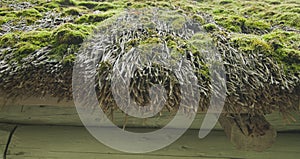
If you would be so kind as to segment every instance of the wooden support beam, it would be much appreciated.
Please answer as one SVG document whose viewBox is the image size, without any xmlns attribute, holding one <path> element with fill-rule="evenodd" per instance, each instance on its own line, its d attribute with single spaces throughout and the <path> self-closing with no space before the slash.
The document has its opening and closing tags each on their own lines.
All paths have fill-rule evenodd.
<svg viewBox="0 0 300 159">
<path fill-rule="evenodd" d="M 272 127 L 270 123 L 262 116 L 255 116 L 251 117 L 246 114 L 242 114 L 240 115 L 234 115 L 228 116 L 222 115 L 219 119 L 219 121 L 225 132 L 227 136 L 234 145 L 239 149 L 249 151 L 249 150 L 260 151 L 264 151 L 272 146 L 275 142 L 275 141 L 277 134 L 276 130 Z"/>
<path fill-rule="evenodd" d="M 10 144 L 11 138 L 16 128 L 16 126 L 15 125 L 11 125 L 3 124 L 0 123 L 0 159 L 6 159 L 6 156 L 9 144 Z"/>
<path fill-rule="evenodd" d="M 176 142 L 161 150 L 144 154 L 130 154 L 111 149 L 99 142 L 88 133 L 86 129 L 82 127 L 60 126 L 18 126 L 18 128 L 14 134 L 10 144 L 7 156 L 7 159 L 81 159 L 102 158 L 100 159 L 124 158 L 137 159 L 141 158 L 148 159 L 168 159 L 172 158 L 201 159 L 210 159 L 214 158 L 223 159 L 245 159 L 270 158 L 274 159 L 289 158 L 296 158 L 299 156 L 300 138 L 300 133 L 279 133 L 277 141 L 271 148 L 263 152 L 243 151 L 237 150 L 226 137 L 223 131 L 213 131 L 204 139 L 198 139 L 198 130 L 189 130 L 178 140 Z M 149 131 L 149 129 L 131 129 L 131 131 L 138 132 Z"/>
</svg>

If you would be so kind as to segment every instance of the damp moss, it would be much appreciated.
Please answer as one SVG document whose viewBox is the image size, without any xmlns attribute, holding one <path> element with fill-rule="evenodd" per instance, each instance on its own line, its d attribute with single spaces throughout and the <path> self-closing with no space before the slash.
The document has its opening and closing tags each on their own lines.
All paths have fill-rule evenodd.
<svg viewBox="0 0 300 159">
<path fill-rule="evenodd" d="M 283 48 L 296 49 L 298 48 L 299 50 L 300 42 L 300 36 L 298 33 L 285 31 L 281 30 L 276 30 L 268 34 L 263 35 L 262 38 L 267 41 L 270 45 L 272 45 L 275 50 Z"/>
<path fill-rule="evenodd" d="M 75 57 L 74 52 L 76 52 L 79 48 L 81 46 L 74 44 L 56 44 L 58 45 L 54 46 L 50 52 L 50 59 L 60 62 L 68 62 L 68 61 L 73 59 L 74 58 L 70 58 L 73 54 Z"/>
<path fill-rule="evenodd" d="M 52 39 L 52 32 L 50 31 L 31 31 L 29 32 L 25 32 L 20 35 L 20 40 L 25 42 L 29 42 L 35 45 L 43 47 L 47 46 L 51 43 Z"/>
<path fill-rule="evenodd" d="M 285 24 L 289 26 L 300 28 L 300 14 L 298 13 L 285 13 L 278 15 L 278 18 L 276 18 L 276 22 L 274 23 L 279 24 Z"/>
<path fill-rule="evenodd" d="M 184 25 L 186 22 L 186 20 L 182 17 L 180 17 L 178 18 L 174 20 L 173 20 L 171 25 L 175 30 L 178 29 L 182 29 Z"/>
<path fill-rule="evenodd" d="M 218 24 L 222 26 L 231 31 L 236 32 L 242 32 L 243 29 L 245 25 L 245 23 L 247 20 L 246 18 L 239 16 L 233 15 L 235 16 L 223 17 L 225 16 L 220 16 L 216 17 L 216 20 Z"/>
<path fill-rule="evenodd" d="M 216 19 L 217 23 L 229 30 L 233 32 L 244 33 L 251 33 L 258 34 L 262 32 L 266 32 L 271 30 L 271 25 L 265 21 L 253 19 L 248 19 L 244 17 L 236 15 L 232 16 L 226 17 L 223 16 L 220 16 Z"/>
<path fill-rule="evenodd" d="M 287 72 L 299 73 L 300 69 L 300 53 L 299 49 L 300 43 L 299 44 L 300 39 L 300 35 L 296 33 L 277 30 L 271 33 L 261 36 L 254 35 L 238 34 L 234 34 L 230 41 L 234 47 L 235 47 L 240 51 L 250 53 L 261 53 L 271 57 L 277 61 L 277 62 L 282 64 Z"/>
<path fill-rule="evenodd" d="M 42 4 L 42 6 L 49 9 L 53 9 L 60 8 L 60 4 L 58 3 L 55 2 L 57 1 L 50 1 L 50 2 Z"/>
<path fill-rule="evenodd" d="M 233 3 L 233 0 L 222 0 L 218 3 L 221 5 L 223 5 Z"/>
<path fill-rule="evenodd" d="M 82 16 L 75 20 L 75 23 L 78 24 L 84 24 L 82 23 L 88 24 L 92 24 L 96 23 L 101 22 L 111 17 L 117 13 L 114 12 L 106 12 L 102 13 L 98 13 L 86 14 Z"/>
<path fill-rule="evenodd" d="M 23 58 L 27 57 L 27 55 L 36 51 L 39 49 L 40 49 L 40 47 L 31 43 L 27 42 L 22 42 L 18 43 L 15 47 L 18 49 L 15 52 L 15 58 L 18 62 L 19 61 Z"/>
<path fill-rule="evenodd" d="M 19 35 L 15 33 L 8 33 L 0 37 L 0 47 L 3 48 L 7 47 L 11 47 L 16 44 L 19 38 Z"/>
<path fill-rule="evenodd" d="M 81 44 L 88 34 L 90 34 L 92 30 L 92 27 L 90 27 L 82 25 L 77 25 L 69 23 L 61 26 L 54 31 L 53 31 L 52 35 L 54 38 L 56 44 Z"/>
<path fill-rule="evenodd" d="M 64 64 L 71 63 L 75 61 L 76 57 L 74 54 L 70 54 L 65 56 L 64 56 L 62 60 L 62 61 Z"/>
<path fill-rule="evenodd" d="M 74 6 L 76 5 L 76 1 L 72 0 L 57 0 L 57 4 L 58 3 L 61 5 Z"/>
<path fill-rule="evenodd" d="M 84 25 L 67 23 L 61 26 L 52 32 L 51 37 L 53 37 L 53 41 L 51 42 L 52 48 L 50 52 L 50 58 L 56 60 L 56 61 L 65 62 L 69 61 L 74 58 L 68 58 L 64 60 L 65 57 L 70 55 L 71 56 L 78 50 L 83 42 L 92 32 L 95 27 L 93 26 Z"/>
<path fill-rule="evenodd" d="M 263 39 L 269 43 L 269 45 L 273 47 L 274 51 L 272 55 L 275 58 L 279 61 L 283 62 L 286 66 L 286 70 L 290 70 L 294 72 L 299 72 L 300 70 L 300 53 L 299 49 L 300 45 L 300 36 L 298 33 L 285 31 L 280 30 L 276 30 L 272 32 L 263 36 Z"/>
<path fill-rule="evenodd" d="M 10 21 L 13 21 L 19 19 L 18 17 L 14 16 L 0 16 L 0 25 L 2 25 Z"/>
<path fill-rule="evenodd" d="M 65 16 L 69 15 L 74 16 L 78 16 L 85 12 L 86 11 L 77 7 L 67 7 L 69 8 L 65 8 L 63 11 L 63 15 L 67 15 Z"/>
<path fill-rule="evenodd" d="M 77 5 L 79 6 L 83 6 L 86 7 L 90 9 L 95 9 L 95 6 L 96 8 L 99 4 L 99 2 L 91 1 L 81 1 L 80 3 L 79 1 Z"/>
<path fill-rule="evenodd" d="M 234 34 L 230 41 L 234 47 L 235 46 L 240 51 L 244 52 L 253 53 L 253 52 L 257 53 L 261 53 L 268 54 L 272 53 L 273 49 L 268 43 L 259 36 L 253 35 L 238 34 Z"/>
<path fill-rule="evenodd" d="M 152 38 L 148 38 L 144 40 L 139 43 L 140 45 L 155 44 L 161 43 L 163 41 L 159 38 L 153 37 Z"/>
<path fill-rule="evenodd" d="M 28 9 L 22 10 L 17 12 L 16 15 L 20 17 L 42 17 L 42 14 L 37 10 L 33 8 Z"/>
<path fill-rule="evenodd" d="M 199 23 L 203 25 L 203 23 L 204 25 L 206 21 L 205 20 L 203 17 L 197 14 L 194 14 L 192 17 L 192 19 Z"/>
<path fill-rule="evenodd" d="M 203 28 L 207 31 L 209 32 L 214 31 L 218 29 L 216 25 L 217 24 L 209 23 L 204 25 L 203 24 Z"/>
<path fill-rule="evenodd" d="M 160 0 L 154 1 L 132 0 L 103 1 L 81 0 L 55 0 L 51 1 L 39 0 L 34 2 L 35 5 L 31 8 L 15 11 L 7 5 L 0 6 L 0 25 L 10 21 L 17 22 L 22 19 L 26 19 L 28 25 L 32 25 L 37 20 L 43 17 L 45 12 L 53 10 L 61 11 L 63 16 L 73 16 L 75 24 L 65 24 L 51 30 L 43 30 L 24 32 L 18 32 L 6 33 L 0 37 L 0 47 L 14 47 L 20 42 L 27 42 L 39 47 L 52 46 L 52 54 L 59 54 L 59 60 L 65 57 L 60 54 L 76 50 L 88 35 L 92 33 L 93 28 L 114 15 L 124 8 L 143 8 L 151 6 L 161 8 L 168 8 L 175 11 L 176 13 L 181 12 L 202 24 L 206 31 L 215 31 L 220 26 L 231 32 L 233 36 L 231 42 L 243 51 L 260 51 L 276 58 L 296 68 L 299 51 L 299 35 L 295 32 L 286 32 L 282 30 L 271 30 L 271 28 L 279 26 L 300 30 L 299 22 L 300 4 L 289 0 L 285 1 L 277 0 L 266 0 L 258 2 L 253 0 L 247 1 L 235 1 L 231 0 L 209 1 L 205 0 L 192 2 L 184 0 L 180 1 L 173 0 L 169 1 L 164 1 Z M 176 17 L 171 14 L 165 20 L 172 21 L 177 18 L 172 25 L 175 28 L 181 28 L 184 20 L 180 17 Z M 208 13 L 216 22 L 216 26 L 212 21 L 207 21 L 205 16 L 203 16 L 203 12 Z M 196 37 L 199 39 L 191 39 L 196 44 L 200 44 L 206 40 Z M 178 47 L 175 39 L 169 41 L 171 46 Z M 155 36 L 154 39 L 145 40 L 144 42 L 155 42 Z M 132 38 L 132 44 L 136 45 L 138 42 Z M 291 56 L 294 60 L 288 60 L 287 56 Z M 153 28 L 153 24 L 149 23 L 150 28 Z"/>
<path fill-rule="evenodd" d="M 120 9 L 121 7 L 121 6 L 113 4 L 114 3 L 106 2 L 101 2 L 103 3 L 99 3 L 95 8 L 94 6 L 94 10 L 105 11 L 111 10 L 114 9 Z"/>
</svg>

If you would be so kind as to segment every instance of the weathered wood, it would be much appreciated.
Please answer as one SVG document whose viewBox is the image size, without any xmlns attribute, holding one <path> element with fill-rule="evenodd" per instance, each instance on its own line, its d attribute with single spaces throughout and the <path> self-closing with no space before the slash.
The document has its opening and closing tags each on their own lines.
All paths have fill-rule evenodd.
<svg viewBox="0 0 300 159">
<path fill-rule="evenodd" d="M 232 144 L 228 140 L 222 131 L 214 131 L 202 140 L 198 139 L 198 130 L 189 130 L 178 140 L 176 142 L 161 150 L 145 154 L 127 154 L 112 149 L 102 144 L 93 138 L 84 128 L 80 127 L 54 126 L 19 126 L 12 139 L 7 156 L 7 159 L 46 159 L 53 158 L 60 159 L 105 158 L 131 158 L 136 159 L 140 158 L 153 159 L 186 158 L 215 158 L 238 159 L 245 158 L 249 159 L 264 158 L 272 158 L 276 159 L 287 158 L 298 158 L 295 156 L 299 156 L 300 138 L 300 134 L 296 133 L 283 133 L 278 135 L 278 139 L 274 146 L 266 151 L 260 153 L 243 151 L 236 150 Z M 134 129 L 134 131 L 142 131 L 140 130 Z"/>
<path fill-rule="evenodd" d="M 58 106 L 63 107 L 74 107 L 75 105 L 73 101 L 71 100 L 59 100 L 59 98 L 53 97 L 49 96 L 51 95 L 46 95 L 43 97 L 39 98 L 35 97 L 21 98 L 14 98 L 8 99 L 4 98 L 4 95 L 1 96 L 1 93 L 0 95 L 0 106 L 7 105 L 12 105 L 16 106 L 27 105 L 35 106 L 46 105 Z"/>
<path fill-rule="evenodd" d="M 5 105 L 0 112 L 0 122 L 12 123 L 27 124 L 35 124 L 58 125 L 64 125 L 83 126 L 76 111 L 75 107 L 48 106 L 40 106 L 36 105 L 32 106 L 25 106 L 19 105 L 15 106 L 9 105 Z M 284 122 L 284 121 L 278 112 L 274 112 L 274 113 L 266 116 L 266 118 L 274 127 L 277 131 L 300 130 L 300 116 L 298 113 L 294 113 L 293 115 L 297 121 L 289 124 Z M 170 117 L 165 112 L 162 116 L 146 120 L 137 120 L 132 118 L 128 118 L 127 127 L 160 127 L 164 125 L 169 122 Z M 193 129 L 199 129 L 203 120 L 205 113 L 198 113 L 195 119 L 190 128 Z M 117 125 L 122 126 L 124 122 L 124 114 L 117 112 L 114 115 L 114 120 Z M 214 129 L 223 129 L 218 123 Z"/>
<path fill-rule="evenodd" d="M 7 150 L 8 145 L 10 141 L 10 137 L 11 137 L 13 132 L 15 128 L 15 125 L 11 125 L 3 124 L 0 123 L 0 159 L 1 159 L 5 158 L 5 154 Z"/>
<path fill-rule="evenodd" d="M 274 144 L 277 134 L 276 130 L 267 122 L 263 116 L 248 117 L 247 115 L 233 116 L 228 117 L 223 115 L 221 115 L 219 119 L 219 121 L 223 128 L 227 136 L 230 140 L 238 149 L 245 150 L 263 151 L 269 148 Z M 250 123 L 253 121 L 255 123 Z"/>
</svg>

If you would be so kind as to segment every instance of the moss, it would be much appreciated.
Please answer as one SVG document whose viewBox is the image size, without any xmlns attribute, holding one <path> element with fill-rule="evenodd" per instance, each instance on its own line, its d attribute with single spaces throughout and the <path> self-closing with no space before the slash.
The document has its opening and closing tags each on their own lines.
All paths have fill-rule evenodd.
<svg viewBox="0 0 300 159">
<path fill-rule="evenodd" d="M 88 35 L 96 28 L 92 26 L 80 25 L 73 24 L 67 23 L 54 30 L 51 36 L 53 37 L 53 44 L 52 49 L 50 53 L 51 55 L 52 53 L 51 58 L 58 61 L 62 61 L 64 57 L 65 56 L 70 55 L 77 51 L 82 43 Z"/>
<path fill-rule="evenodd" d="M 116 13 L 114 12 L 104 12 L 106 13 L 92 14 L 86 14 L 82 16 L 75 20 L 76 25 L 77 24 L 81 24 L 85 23 L 88 24 L 92 24 L 96 23 L 101 22 L 111 17 Z"/>
<path fill-rule="evenodd" d="M 16 16 L 15 13 L 17 12 L 13 11 L 1 11 L 0 14 L 0 16 L 6 16 L 11 17 Z"/>
<path fill-rule="evenodd" d="M 77 7 L 68 7 L 70 8 L 65 8 L 63 12 L 63 15 L 65 16 L 69 15 L 76 16 L 82 15 L 81 14 L 86 12 L 86 11 Z"/>
<path fill-rule="evenodd" d="M 218 16 L 216 20 L 217 22 L 217 23 L 231 31 L 236 32 L 242 32 L 243 29 L 245 25 L 245 23 L 247 20 L 246 18 L 239 16 L 231 16 L 227 17 L 219 16 L 219 18 Z"/>
<path fill-rule="evenodd" d="M 205 30 L 209 32 L 214 31 L 218 29 L 216 25 L 217 24 L 209 23 L 207 25 L 206 23 L 203 27 Z"/>
<path fill-rule="evenodd" d="M 252 15 L 261 13 L 265 11 L 266 11 L 266 7 L 264 6 L 255 5 L 251 5 L 251 6 L 245 8 L 241 10 L 242 14 L 245 16 L 252 16 Z"/>
<path fill-rule="evenodd" d="M 150 4 L 147 5 L 155 7 L 159 6 L 163 8 L 169 8 L 170 6 L 170 2 L 163 1 L 160 1 Z"/>
<path fill-rule="evenodd" d="M 261 31 L 270 31 L 271 27 L 271 25 L 270 24 L 263 21 L 253 20 L 247 20 L 245 23 L 245 28 L 249 30 L 247 31 L 250 32 L 250 33 L 256 31 L 256 30 Z"/>
<path fill-rule="evenodd" d="M 223 5 L 233 3 L 233 1 L 231 0 L 223 0 L 218 3 L 221 5 Z"/>
<path fill-rule="evenodd" d="M 29 31 L 31 32 L 26 32 L 21 34 L 20 39 L 20 40 L 25 42 L 29 42 L 35 45 L 43 47 L 47 46 L 51 43 L 52 39 L 52 32 L 50 31 Z"/>
<path fill-rule="evenodd" d="M 0 37 L 0 44 L 1 48 L 12 46 L 14 43 L 15 45 L 15 42 L 17 38 L 16 34 L 12 33 L 7 33 L 9 34 L 6 34 Z"/>
<path fill-rule="evenodd" d="M 50 10 L 49 8 L 42 6 L 36 6 L 33 8 L 40 12 L 46 12 Z"/>
<path fill-rule="evenodd" d="M 176 30 L 178 29 L 182 29 L 184 25 L 186 22 L 186 20 L 182 17 L 180 17 L 178 18 L 173 21 L 172 22 L 171 26 Z"/>
<path fill-rule="evenodd" d="M 28 17 L 42 17 L 42 14 L 37 10 L 33 8 L 29 8 L 31 9 L 27 9 L 17 12 L 16 14 L 17 16 Z"/>
<path fill-rule="evenodd" d="M 51 56 L 50 54 L 50 59 L 60 62 L 64 62 L 63 63 L 70 61 L 68 60 L 72 60 L 72 55 L 76 56 L 73 53 L 77 51 L 78 50 L 80 46 L 79 45 L 69 44 L 58 44 L 57 46 L 53 47 L 51 51 L 50 52 Z"/>
<path fill-rule="evenodd" d="M 117 6 L 111 3 L 107 2 L 101 2 L 103 3 L 99 3 L 95 8 L 94 6 L 94 10 L 105 11 L 112 10 L 113 9 L 117 9 L 121 7 L 119 6 Z"/>
<path fill-rule="evenodd" d="M 196 15 L 196 14 L 192 16 L 192 19 L 199 23 L 203 25 L 204 23 L 205 25 L 205 20 L 202 16 L 198 15 Z"/>
<path fill-rule="evenodd" d="M 51 1 L 49 2 L 42 5 L 42 6 L 46 8 L 53 9 L 60 8 L 60 4 L 56 3 L 56 1 Z"/>
<path fill-rule="evenodd" d="M 272 5 L 278 5 L 282 3 L 278 0 L 268 0 L 270 1 L 265 1 L 268 3 Z"/>
<path fill-rule="evenodd" d="M 300 14 L 294 13 L 283 13 L 282 15 L 281 13 L 277 19 L 277 23 L 278 22 L 277 24 L 286 24 L 289 26 L 296 27 L 300 27 Z"/>
<path fill-rule="evenodd" d="M 56 31 L 54 35 L 55 39 L 56 42 L 60 44 L 81 44 L 83 41 L 85 37 L 81 32 L 68 29 L 62 29 L 57 31 Z"/>
<path fill-rule="evenodd" d="M 14 55 L 16 60 L 19 61 L 23 58 L 25 58 L 27 55 L 36 51 L 39 49 L 40 49 L 40 47 L 36 45 L 32 44 L 28 42 L 21 42 L 17 44 L 16 47 L 17 48 L 18 48 L 15 52 L 15 54 Z"/>
<path fill-rule="evenodd" d="M 99 2 L 89 1 L 83 1 L 78 3 L 79 6 L 83 6 L 88 8 L 91 9 L 95 9 L 95 6 L 96 8 L 99 4 Z"/>
<path fill-rule="evenodd" d="M 271 33 L 267 34 L 261 37 L 253 35 L 252 36 L 248 35 L 234 34 L 234 36 L 231 40 L 232 44 L 239 50 L 244 52 L 251 53 L 255 52 L 264 54 L 270 56 L 283 65 L 286 71 L 286 72 L 299 73 L 300 69 L 300 58 L 299 43 L 296 42 L 300 40 L 300 35 L 296 34 L 297 33 L 287 32 L 278 30 Z"/>
<path fill-rule="evenodd" d="M 13 21 L 19 19 L 15 16 L 11 17 L 7 16 L 0 16 L 0 25 L 4 24 L 10 21 Z"/>
<path fill-rule="evenodd" d="M 252 19 L 247 19 L 241 16 L 232 16 L 226 17 L 220 16 L 220 17 L 216 19 L 217 23 L 229 30 L 234 32 L 243 33 L 248 33 L 259 34 L 262 32 L 270 31 L 271 27 L 272 26 L 268 23 L 260 20 Z"/>
<path fill-rule="evenodd" d="M 7 11 L 13 11 L 13 9 L 6 6 L 2 6 L 0 9 L 0 12 Z"/>
<path fill-rule="evenodd" d="M 61 4 L 59 5 L 71 6 L 75 6 L 76 4 L 77 3 L 73 0 L 58 0 L 57 3 Z"/>
<path fill-rule="evenodd" d="M 74 62 L 76 60 L 76 56 L 74 54 L 70 54 L 68 55 L 63 57 L 62 63 L 63 62 L 65 64 Z"/>
<path fill-rule="evenodd" d="M 154 38 L 149 38 L 145 40 L 140 42 L 140 45 L 157 44 L 158 44 L 162 42 L 163 41 L 159 38 L 153 37 Z"/>
<path fill-rule="evenodd" d="M 280 30 L 276 30 L 268 34 L 263 35 L 262 38 L 268 42 L 275 50 L 277 49 L 286 48 L 295 49 L 299 48 L 300 35 L 296 33 L 292 32 L 289 32 Z"/>
<path fill-rule="evenodd" d="M 234 34 L 234 36 L 230 41 L 233 45 L 234 46 L 239 50 L 243 52 L 253 53 L 254 52 L 258 53 L 271 54 L 273 50 L 273 48 L 265 41 L 260 37 L 259 36 L 251 35 L 238 34 Z"/>
<path fill-rule="evenodd" d="M 147 4 L 139 2 L 135 2 L 137 3 L 130 3 L 132 4 L 127 7 L 129 8 L 143 8 L 147 7 Z"/>
<path fill-rule="evenodd" d="M 300 39 L 300 35 L 296 33 L 279 30 L 275 30 L 274 32 L 264 35 L 263 38 L 266 41 L 273 47 L 274 51 L 272 55 L 279 61 L 283 63 L 284 63 L 285 67 L 287 71 L 298 72 L 300 71 L 300 53 L 299 49 L 300 43 L 299 44 Z"/>
</svg>

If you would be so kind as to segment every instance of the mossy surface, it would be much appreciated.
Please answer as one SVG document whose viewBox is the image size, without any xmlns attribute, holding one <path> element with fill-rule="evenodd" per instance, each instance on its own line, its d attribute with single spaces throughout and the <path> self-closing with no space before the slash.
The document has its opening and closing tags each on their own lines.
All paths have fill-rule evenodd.
<svg viewBox="0 0 300 159">
<path fill-rule="evenodd" d="M 207 47 L 209 41 L 209 46 L 215 45 L 223 60 L 226 71 L 227 93 L 229 106 L 225 108 L 231 112 L 264 115 L 276 110 L 284 113 L 290 111 L 298 109 L 296 105 L 292 105 L 294 99 L 298 99 L 299 95 L 300 63 L 300 39 L 299 14 L 300 3 L 294 0 L 265 0 L 261 1 L 253 0 L 220 0 L 216 1 L 206 0 L 156 0 L 152 1 L 138 0 L 105 0 L 101 1 L 91 0 L 28 0 L 31 5 L 23 5 L 21 0 L 1 2 L 0 13 L 0 53 L 1 71 L 0 78 L 8 79 L 0 86 L 0 90 L 5 90 L 8 96 L 49 94 L 61 98 L 72 98 L 72 67 L 77 54 L 87 53 L 78 48 L 87 49 L 96 44 L 100 47 L 104 46 L 106 52 L 110 56 L 101 59 L 114 59 L 123 53 L 136 46 L 145 47 L 163 42 L 171 49 L 170 54 L 175 60 L 183 54 L 196 68 L 194 72 L 198 78 L 198 82 L 203 84 L 202 94 L 209 96 L 210 80 L 210 69 L 215 64 L 208 64 L 203 60 L 210 51 Z M 186 28 L 190 27 L 195 23 L 185 21 L 190 18 L 199 22 L 203 32 L 190 37 L 194 31 Z M 100 65 L 100 74 L 108 85 L 105 70 L 101 70 L 104 65 Z M 99 36 L 106 32 L 112 37 L 101 37 L 99 43 Z M 152 19 L 153 15 L 164 19 Z M 147 9 L 155 12 L 148 15 Z M 121 34 L 117 31 L 117 26 L 121 28 Z M 128 21 L 134 20 L 128 24 L 121 19 Z M 33 83 L 23 84 L 24 80 Z M 91 37 L 95 29 L 97 34 Z M 86 45 L 85 40 L 92 45 Z M 30 74 L 32 80 L 27 80 Z M 153 11 L 153 7 L 160 8 Z M 137 29 L 136 22 L 140 22 Z M 121 11 L 127 11 L 124 15 Z M 107 44 L 102 42 L 108 40 Z M 219 57 L 208 57 L 212 59 Z"/>
<path fill-rule="evenodd" d="M 29 46 L 29 43 L 35 46 L 31 48 L 39 48 L 48 46 L 52 48 L 51 57 L 60 57 L 55 59 L 63 60 L 67 56 L 66 61 L 72 61 L 78 48 L 88 35 L 92 33 L 94 28 L 105 20 L 110 19 L 122 11 L 128 9 L 155 7 L 176 10 L 180 13 L 183 13 L 202 24 L 205 30 L 210 33 L 218 32 L 220 27 L 231 34 L 231 44 L 239 50 L 247 52 L 259 51 L 274 58 L 284 65 L 287 71 L 291 71 L 295 73 L 300 72 L 299 56 L 300 40 L 299 36 L 300 30 L 300 3 L 294 0 L 267 0 L 259 1 L 251 0 L 247 1 L 241 0 L 223 0 L 217 1 L 203 0 L 199 1 L 183 0 L 177 1 L 173 0 L 169 1 L 159 0 L 152 1 L 134 0 L 118 0 L 114 1 L 108 0 L 101 1 L 83 0 L 55 0 L 51 1 L 43 0 L 27 0 L 32 6 L 18 10 L 10 6 L 12 3 L 8 2 L 1 2 L 0 13 L 0 25 L 5 25 L 9 23 L 15 24 L 25 19 L 27 25 L 34 25 L 37 21 L 42 19 L 48 14 L 52 12 L 60 12 L 62 17 L 70 17 L 74 20 L 70 22 L 60 24 L 52 28 L 42 28 L 28 31 L 24 30 L 3 33 L 0 39 L 0 48 L 15 48 L 17 57 L 25 46 Z M 179 18 L 171 24 L 174 28 L 182 26 L 182 19 Z M 210 14 L 214 22 L 208 20 L 201 13 Z M 24 1 L 18 0 L 13 2 L 18 3 Z M 170 15 L 169 18 L 177 18 Z M 148 26 L 152 26 L 151 21 Z M 135 43 L 133 38 L 132 43 Z"/>
</svg>

